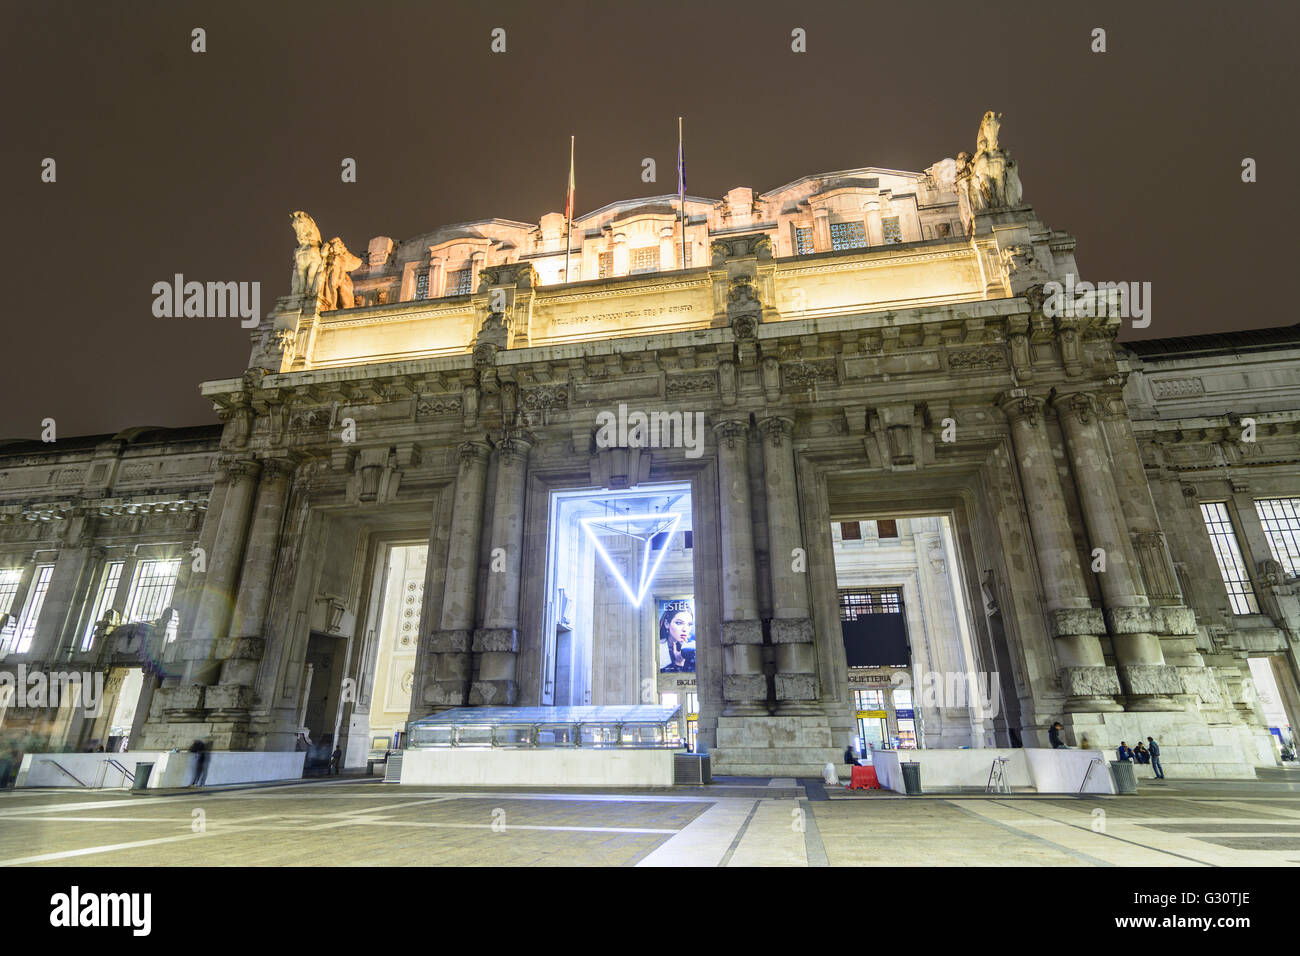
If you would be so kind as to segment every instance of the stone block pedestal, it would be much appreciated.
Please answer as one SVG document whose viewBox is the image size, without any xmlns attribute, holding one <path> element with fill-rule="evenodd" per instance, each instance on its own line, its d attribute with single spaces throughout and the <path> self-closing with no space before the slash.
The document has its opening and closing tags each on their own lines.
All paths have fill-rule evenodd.
<svg viewBox="0 0 1300 956">
<path fill-rule="evenodd" d="M 712 770 L 715 775 L 749 776 L 820 777 L 827 761 L 839 767 L 842 761 L 843 748 L 835 748 L 829 720 L 825 715 L 780 715 L 770 716 L 719 717 L 716 747 L 712 755 Z"/>
<path fill-rule="evenodd" d="M 1070 746 L 1077 747 L 1086 735 L 1091 749 L 1102 752 L 1107 762 L 1115 758 L 1115 751 L 1122 740 L 1131 748 L 1151 735 L 1160 745 L 1162 767 L 1167 778 L 1236 779 L 1252 779 L 1256 777 L 1255 767 L 1241 744 L 1238 728 L 1231 726 L 1211 726 L 1185 711 L 1139 712 L 1066 714 L 1061 719 L 1065 728 L 1064 739 Z M 1140 782 L 1154 777 L 1150 765 L 1135 765 Z"/>
</svg>

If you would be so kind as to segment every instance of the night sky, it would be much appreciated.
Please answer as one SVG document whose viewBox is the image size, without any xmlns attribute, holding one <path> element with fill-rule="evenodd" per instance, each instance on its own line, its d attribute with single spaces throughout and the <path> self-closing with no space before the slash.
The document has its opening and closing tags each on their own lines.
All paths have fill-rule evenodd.
<svg viewBox="0 0 1300 956">
<path fill-rule="evenodd" d="M 718 198 L 738 184 L 761 192 L 808 174 L 866 165 L 915 171 L 974 146 L 980 116 L 989 107 L 1004 113 L 1001 143 L 1019 161 L 1025 196 L 1046 224 L 1075 234 L 1084 279 L 1153 283 L 1151 338 L 1292 324 L 1298 315 L 1284 291 L 1293 280 L 1297 207 L 1296 51 L 1300 4 L 1126 1 L 1079 6 L 1059 3 L 689 2 L 516 3 L 66 2 L 4 0 L 0 36 L 7 114 L 0 143 L 6 300 L 0 437 L 39 437 L 43 417 L 56 418 L 59 436 L 112 432 L 134 425 L 188 425 L 216 421 L 197 383 L 241 374 L 249 354 L 248 334 L 235 319 L 154 319 L 152 285 L 179 272 L 197 281 L 261 281 L 263 314 L 287 291 L 294 240 L 288 213 L 300 208 L 362 255 L 370 236 L 405 237 L 449 223 L 494 216 L 529 221 L 563 208 L 570 133 L 577 137 L 577 204 L 581 213 L 618 199 L 675 192 L 676 117 L 685 116 L 689 193 Z M 641 158 L 657 158 L 658 184 L 641 183 Z M 1259 182 L 1241 183 L 1242 157 L 1257 159 Z M 358 183 L 340 182 L 342 158 L 357 159 Z M 207 53 L 190 52 L 192 28 L 207 29 Z M 507 53 L 489 51 L 493 27 L 507 30 Z M 1093 28 L 1106 28 L 1108 53 L 1090 52 Z M 807 30 L 807 53 L 789 50 L 794 27 Z M 57 161 L 57 183 L 39 180 L 45 156 Z"/>
</svg>

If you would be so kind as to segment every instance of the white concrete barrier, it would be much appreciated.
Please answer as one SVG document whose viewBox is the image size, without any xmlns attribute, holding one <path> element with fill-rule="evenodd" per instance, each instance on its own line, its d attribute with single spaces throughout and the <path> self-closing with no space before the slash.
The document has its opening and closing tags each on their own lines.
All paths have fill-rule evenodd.
<svg viewBox="0 0 1300 956">
<path fill-rule="evenodd" d="M 31 753 L 24 755 L 15 784 L 16 787 L 47 788 L 129 788 L 132 782 L 109 762 L 114 761 L 124 767 L 134 776 L 137 764 L 144 762 L 155 763 L 163 756 L 163 752 L 137 752 L 118 753 Z"/>
<path fill-rule="evenodd" d="M 400 783 L 442 786 L 645 786 L 668 787 L 674 784 L 673 751 L 665 749 L 630 750 L 572 749 L 447 749 L 404 750 Z"/>
<path fill-rule="evenodd" d="M 123 753 L 38 753 L 25 755 L 14 786 L 21 788 L 130 788 L 133 782 L 109 761 L 125 766 L 134 778 L 137 774 L 137 764 L 153 763 L 148 784 L 150 789 L 184 787 L 193 783 L 198 756 L 189 752 L 128 752 Z M 218 751 L 210 753 L 205 785 L 263 782 L 301 778 L 306 754 L 302 752 L 231 752 Z"/>
<path fill-rule="evenodd" d="M 923 792 L 961 788 L 985 788 L 988 784 L 994 758 L 1006 756 L 1005 776 L 1012 789 L 1031 789 L 1041 793 L 1114 793 L 1113 786 L 1102 752 L 1089 750 L 1023 748 L 947 749 L 873 751 L 872 762 L 882 788 L 904 793 L 905 789 L 900 763 L 906 761 L 915 761 L 921 764 L 921 785 Z"/>
</svg>

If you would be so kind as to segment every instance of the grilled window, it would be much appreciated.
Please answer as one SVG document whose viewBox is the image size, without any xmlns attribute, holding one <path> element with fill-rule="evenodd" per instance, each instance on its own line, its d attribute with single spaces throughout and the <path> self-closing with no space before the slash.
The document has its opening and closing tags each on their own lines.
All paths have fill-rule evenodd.
<svg viewBox="0 0 1300 956">
<path fill-rule="evenodd" d="M 466 295 L 471 293 L 471 269 L 467 267 L 459 270 L 447 272 L 445 296 L 451 296 Z"/>
<path fill-rule="evenodd" d="M 0 644 L 8 650 L 14 650 L 20 654 L 29 651 L 49 587 L 54 565 L 38 565 L 22 611 L 7 640 Z"/>
<path fill-rule="evenodd" d="M 1255 507 L 1266 534 L 1273 557 L 1289 575 L 1300 575 L 1300 498 L 1273 498 L 1255 500 Z"/>
<path fill-rule="evenodd" d="M 660 266 L 660 251 L 658 245 L 630 250 L 630 274 L 637 274 L 659 271 Z"/>
<path fill-rule="evenodd" d="M 613 272 L 613 256 L 612 252 L 601 252 L 598 257 L 598 278 L 606 278 L 611 276 Z"/>
<path fill-rule="evenodd" d="M 902 242 L 902 238 L 899 217 L 886 217 L 882 219 L 882 228 L 885 244 L 894 244 Z"/>
<path fill-rule="evenodd" d="M 795 228 L 795 236 L 796 254 L 801 255 L 806 255 L 814 252 L 813 241 L 813 230 L 811 227 L 799 228 Z"/>
<path fill-rule="evenodd" d="M 415 299 L 419 300 L 428 298 L 429 285 L 427 272 L 423 272 L 418 275 L 416 281 Z"/>
<path fill-rule="evenodd" d="M 839 250 L 863 247 L 867 246 L 867 240 L 864 223 L 860 221 L 854 222 L 832 223 L 830 229 L 833 249 Z"/>
<path fill-rule="evenodd" d="M 180 559 L 141 561 L 137 568 L 133 585 L 127 603 L 124 621 L 152 621 L 158 619 L 170 604 L 178 575 Z M 167 642 L 175 639 L 176 617 L 173 613 L 167 629 Z"/>
<path fill-rule="evenodd" d="M 1234 614 L 1242 615 L 1259 613 L 1259 607 L 1225 502 L 1201 503 L 1202 516 L 1213 547 L 1227 594 Z"/>
<path fill-rule="evenodd" d="M 122 561 L 109 562 L 106 568 L 92 612 L 82 639 L 81 650 L 91 650 L 96 625 L 113 606 L 124 565 Z"/>
</svg>

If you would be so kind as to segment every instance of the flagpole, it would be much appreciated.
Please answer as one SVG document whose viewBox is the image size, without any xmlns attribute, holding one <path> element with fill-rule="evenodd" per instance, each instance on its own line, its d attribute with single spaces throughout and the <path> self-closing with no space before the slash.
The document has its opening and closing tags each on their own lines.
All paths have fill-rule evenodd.
<svg viewBox="0 0 1300 956">
<path fill-rule="evenodd" d="M 684 167 L 684 157 L 682 131 L 682 117 L 679 115 L 679 198 L 682 238 L 681 268 L 686 269 L 686 221 L 684 209 L 684 192 L 685 188 Z"/>
<path fill-rule="evenodd" d="M 571 157 L 568 195 L 566 205 L 566 250 L 565 283 L 572 282 L 570 272 L 571 238 L 571 228 L 573 211 L 574 191 L 574 136 L 571 134 Z"/>
</svg>

